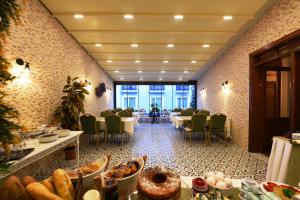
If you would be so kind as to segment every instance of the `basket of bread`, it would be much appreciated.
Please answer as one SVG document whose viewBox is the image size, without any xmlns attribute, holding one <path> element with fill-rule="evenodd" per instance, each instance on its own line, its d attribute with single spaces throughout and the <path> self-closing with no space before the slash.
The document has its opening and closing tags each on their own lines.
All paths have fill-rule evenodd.
<svg viewBox="0 0 300 200">
<path fill-rule="evenodd" d="M 29 176 L 25 176 L 22 180 L 15 176 L 11 176 L 2 184 L 0 194 L 0 199 L 3 200 L 63 200 L 73 200 L 77 199 L 76 195 L 75 190 L 71 181 L 71 180 L 67 174 L 63 169 L 56 169 L 53 173 L 51 178 L 49 178 L 40 182 L 36 181 L 33 177 Z"/>
<path fill-rule="evenodd" d="M 93 162 L 85 165 L 83 165 L 77 168 L 69 170 L 67 170 L 67 173 L 73 183 L 77 183 L 78 179 L 78 174 L 82 174 L 82 187 L 85 188 L 89 188 L 93 186 L 94 182 L 94 177 L 99 176 L 105 169 L 109 163 L 110 157 L 111 156 L 107 156 L 107 157 L 100 158 Z"/>
</svg>

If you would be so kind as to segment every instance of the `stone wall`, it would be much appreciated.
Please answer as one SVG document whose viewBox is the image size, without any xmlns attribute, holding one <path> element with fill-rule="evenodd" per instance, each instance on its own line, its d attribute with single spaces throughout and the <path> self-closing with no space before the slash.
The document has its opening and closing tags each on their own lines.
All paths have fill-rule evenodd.
<svg viewBox="0 0 300 200">
<path fill-rule="evenodd" d="M 14 62 L 16 58 L 21 58 L 26 62 L 30 62 L 31 74 L 29 79 L 19 78 L 7 86 L 7 90 L 8 96 L 7 101 L 21 113 L 20 120 L 23 125 L 28 128 L 33 128 L 48 123 L 55 109 L 61 103 L 62 89 L 66 82 L 67 76 L 78 76 L 83 81 L 86 79 L 92 83 L 93 88 L 90 95 L 88 95 L 85 104 L 86 112 L 97 115 L 103 110 L 113 107 L 113 92 L 107 92 L 100 98 L 95 97 L 94 87 L 103 82 L 111 88 L 113 88 L 113 82 L 109 76 L 105 73 L 85 51 L 67 32 L 45 8 L 41 4 L 38 0 L 28 0 L 21 14 L 21 24 L 12 27 L 10 34 L 5 47 L 6 56 L 10 62 Z"/>
<path fill-rule="evenodd" d="M 300 0 L 278 0 L 262 17 L 254 27 L 249 30 L 225 53 L 220 57 L 214 65 L 209 67 L 209 68 L 198 80 L 198 107 L 203 107 L 209 109 L 212 113 L 221 112 L 227 114 L 232 120 L 232 134 L 234 142 L 241 146 L 241 147 L 248 150 L 249 107 L 249 54 L 254 51 L 300 28 Z M 221 89 L 221 83 L 227 80 L 229 81 L 229 87 L 226 91 Z M 204 85 L 205 89 L 205 93 L 201 95 L 200 90 Z"/>
</svg>

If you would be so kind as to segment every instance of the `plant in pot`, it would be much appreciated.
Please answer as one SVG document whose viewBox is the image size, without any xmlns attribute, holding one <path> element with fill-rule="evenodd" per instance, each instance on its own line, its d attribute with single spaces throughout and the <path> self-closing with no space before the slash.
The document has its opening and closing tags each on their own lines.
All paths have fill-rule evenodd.
<svg viewBox="0 0 300 200">
<path fill-rule="evenodd" d="M 72 78 L 69 75 L 67 78 L 67 83 L 64 87 L 63 89 L 63 93 L 66 94 L 61 98 L 62 100 L 61 105 L 56 108 L 54 115 L 55 119 L 57 119 L 60 123 L 61 127 L 65 129 L 75 130 L 79 130 L 79 120 L 80 114 L 85 112 L 84 107 L 85 95 L 87 95 L 90 93 L 84 88 L 87 86 L 87 82 L 84 82 L 78 81 L 78 77 Z"/>
</svg>

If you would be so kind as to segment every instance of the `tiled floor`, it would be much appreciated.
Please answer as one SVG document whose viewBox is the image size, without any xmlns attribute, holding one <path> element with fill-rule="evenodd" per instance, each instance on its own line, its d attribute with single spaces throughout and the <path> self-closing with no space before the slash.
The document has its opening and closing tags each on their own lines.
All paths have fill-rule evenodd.
<svg viewBox="0 0 300 200">
<path fill-rule="evenodd" d="M 217 142 L 213 143 L 209 146 L 207 146 L 197 138 L 194 141 L 191 146 L 183 138 L 179 132 L 169 124 L 140 124 L 136 129 L 135 134 L 128 143 L 122 145 L 112 144 L 105 145 L 102 143 L 98 146 L 85 146 L 81 148 L 81 163 L 91 162 L 103 155 L 112 154 L 113 158 L 112 164 L 120 163 L 122 161 L 126 161 L 133 157 L 137 156 L 148 155 L 148 161 L 146 166 L 163 165 L 172 168 L 180 174 L 194 176 L 202 175 L 206 172 L 211 171 L 221 171 L 233 178 L 251 177 L 259 181 L 263 181 L 265 177 L 266 173 L 267 162 L 253 154 L 248 153 L 242 150 L 236 145 L 232 143 L 227 143 Z M 52 170 L 59 166 L 67 167 L 72 166 L 75 162 L 71 162 L 58 160 L 52 163 L 50 167 L 38 174 L 41 177 L 49 175 Z"/>
</svg>

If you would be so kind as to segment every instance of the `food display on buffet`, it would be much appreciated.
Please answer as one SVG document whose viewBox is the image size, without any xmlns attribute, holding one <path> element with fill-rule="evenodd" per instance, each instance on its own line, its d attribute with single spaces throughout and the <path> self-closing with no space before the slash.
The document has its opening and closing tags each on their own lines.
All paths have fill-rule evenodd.
<svg viewBox="0 0 300 200">
<path fill-rule="evenodd" d="M 273 182 L 265 182 L 258 184 L 255 180 L 247 178 L 240 180 L 241 188 L 236 188 L 234 184 L 234 179 L 231 179 L 222 172 L 206 172 L 204 176 L 191 178 L 187 185 L 180 175 L 171 169 L 163 166 L 159 166 L 144 168 L 147 157 L 141 157 L 113 166 L 109 168 L 111 156 L 109 156 L 97 159 L 96 161 L 83 165 L 73 169 L 58 169 L 54 170 L 51 176 L 41 181 L 37 181 L 33 177 L 27 176 L 23 177 L 11 176 L 1 184 L 0 191 L 0 200 L 102 200 L 167 200 L 196 200 L 239 199 L 252 200 L 250 199 L 285 200 L 299 200 L 300 189 L 285 184 Z"/>
<path fill-rule="evenodd" d="M 285 200 L 296 199 L 296 196 L 299 200 L 300 198 L 300 189 L 285 184 L 274 182 L 264 182 L 260 184 L 261 188 L 264 192 L 274 193 L 280 199 Z"/>
<path fill-rule="evenodd" d="M 208 185 L 211 189 L 219 189 L 222 193 L 223 195 L 228 196 L 232 195 L 233 188 L 232 183 L 232 179 L 228 177 L 225 177 L 224 173 L 222 172 L 215 172 L 217 173 L 211 172 L 207 172 L 204 177 Z"/>
<path fill-rule="evenodd" d="M 166 167 L 158 166 L 154 167 L 145 169 L 138 178 L 137 189 L 139 198 L 142 200 L 155 199 L 169 199 L 176 200 L 180 199 L 181 189 L 181 180 L 179 175 L 172 170 Z"/>
</svg>

